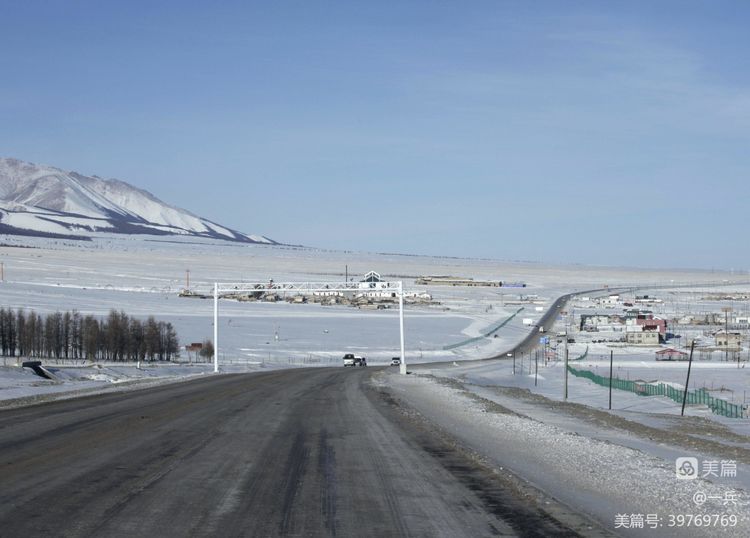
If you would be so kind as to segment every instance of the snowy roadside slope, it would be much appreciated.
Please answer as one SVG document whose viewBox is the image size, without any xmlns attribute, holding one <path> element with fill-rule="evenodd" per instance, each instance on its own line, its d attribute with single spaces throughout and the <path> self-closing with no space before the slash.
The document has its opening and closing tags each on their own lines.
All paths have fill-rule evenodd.
<svg viewBox="0 0 750 538">
<path fill-rule="evenodd" d="M 213 364 L 207 363 L 196 364 L 174 363 L 142 363 L 139 369 L 135 363 L 106 363 L 82 366 L 61 366 L 46 364 L 45 369 L 55 376 L 54 380 L 44 379 L 35 374 L 28 368 L 17 366 L 0 365 L 0 408 L 18 407 L 62 399 L 67 399 L 119 391 L 128 391 L 190 380 L 203 376 L 216 375 L 213 371 Z M 300 365 L 289 363 L 266 364 L 248 362 L 241 364 L 222 364 L 221 374 L 249 373 L 298 367 Z"/>
<path fill-rule="evenodd" d="M 24 406 L 54 400 L 88 396 L 105 392 L 131 390 L 167 383 L 180 382 L 210 373 L 212 369 L 209 365 L 175 365 L 138 368 L 132 365 L 69 367 L 45 366 L 55 376 L 54 380 L 43 379 L 29 369 L 16 366 L 0 366 L 0 408 Z"/>
<path fill-rule="evenodd" d="M 675 475 L 674 464 L 634 449 L 568 432 L 548 424 L 517 415 L 501 407 L 425 376 L 402 376 L 394 375 L 380 375 L 377 382 L 386 386 L 397 397 L 470 448 L 485 456 L 494 466 L 507 469 L 568 506 L 597 520 L 607 529 L 624 536 L 706 536 L 712 534 L 741 537 L 750 536 L 750 502 L 746 491 L 739 491 L 737 505 L 711 501 L 699 508 L 692 499 L 698 491 L 710 496 L 725 497 L 728 488 L 703 480 L 678 480 Z M 669 516 L 681 514 L 713 514 L 737 515 L 737 527 L 714 528 L 712 532 L 702 528 L 669 528 Z M 615 528 L 616 517 L 623 514 L 656 514 L 660 519 L 659 528 L 630 529 Z"/>
</svg>

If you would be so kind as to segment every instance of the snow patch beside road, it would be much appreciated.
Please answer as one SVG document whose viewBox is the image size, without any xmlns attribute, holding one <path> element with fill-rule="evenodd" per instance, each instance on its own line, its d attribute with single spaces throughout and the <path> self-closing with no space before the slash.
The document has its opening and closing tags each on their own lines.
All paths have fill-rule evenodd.
<svg viewBox="0 0 750 538">
<path fill-rule="evenodd" d="M 618 514 L 657 514 L 664 524 L 658 531 L 660 536 L 706 536 L 704 528 L 667 528 L 668 515 L 717 513 L 738 516 L 737 527 L 723 529 L 725 536 L 744 537 L 750 535 L 750 503 L 747 492 L 702 479 L 680 481 L 676 477 L 674 463 L 644 453 L 638 450 L 594 439 L 516 414 L 487 400 L 441 383 L 434 378 L 417 375 L 404 376 L 385 374 L 378 377 L 378 382 L 391 390 L 394 395 L 500 468 L 506 468 L 565 504 L 596 519 L 606 528 L 615 531 L 615 519 Z M 698 507 L 692 499 L 699 492 L 724 499 L 729 490 L 738 493 L 736 504 L 711 501 Z M 647 528 L 638 530 L 628 529 L 627 535 L 654 536 L 654 530 Z"/>
</svg>

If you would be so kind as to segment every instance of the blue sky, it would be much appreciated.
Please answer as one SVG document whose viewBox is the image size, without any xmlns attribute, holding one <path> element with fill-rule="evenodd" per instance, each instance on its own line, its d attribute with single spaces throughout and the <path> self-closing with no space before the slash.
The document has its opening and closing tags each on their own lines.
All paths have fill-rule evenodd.
<svg viewBox="0 0 750 538">
<path fill-rule="evenodd" d="M 435 2 L 180 2 L 3 2 L 0 20 L 0 154 L 90 174 L 123 179 L 171 203 L 241 231 L 264 234 L 280 241 L 328 248 L 554 262 L 663 267 L 750 268 L 746 237 L 750 218 L 750 2 L 574 2 Z"/>
</svg>

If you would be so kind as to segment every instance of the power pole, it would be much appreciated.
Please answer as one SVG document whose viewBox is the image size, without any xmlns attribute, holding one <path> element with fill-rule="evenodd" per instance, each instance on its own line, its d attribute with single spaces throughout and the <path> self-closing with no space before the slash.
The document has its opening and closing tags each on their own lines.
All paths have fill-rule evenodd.
<svg viewBox="0 0 750 538">
<path fill-rule="evenodd" d="M 190 270 L 188 269 L 186 269 L 186 290 L 190 291 L 189 290 L 190 284 Z"/>
<path fill-rule="evenodd" d="M 725 314 L 725 362 L 728 362 L 729 340 L 728 325 L 728 313 L 733 309 L 730 307 L 723 307 L 722 310 Z"/>
<path fill-rule="evenodd" d="M 564 400 L 567 401 L 568 397 L 568 347 L 567 332 L 565 339 L 564 356 L 564 370 L 565 368 L 564 377 Z"/>
<path fill-rule="evenodd" d="M 681 416 L 684 416 L 684 412 L 687 396 L 689 385 L 689 381 L 691 369 L 693 353 L 694 348 L 695 344 L 695 341 L 693 341 L 690 352 L 689 361 L 689 365 L 688 369 L 685 389 L 683 397 L 683 401 L 682 405 Z"/>
<path fill-rule="evenodd" d="M 4 262 L 0 262 L 0 281 L 4 282 Z"/>
</svg>

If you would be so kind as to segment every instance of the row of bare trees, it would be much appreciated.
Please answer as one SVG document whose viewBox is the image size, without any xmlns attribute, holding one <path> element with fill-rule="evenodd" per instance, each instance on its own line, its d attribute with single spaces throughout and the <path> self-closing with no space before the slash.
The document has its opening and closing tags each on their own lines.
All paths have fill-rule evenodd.
<svg viewBox="0 0 750 538">
<path fill-rule="evenodd" d="M 58 312 L 45 315 L 0 307 L 0 353 L 4 356 L 15 356 L 39 358 L 103 360 L 122 361 L 151 360 L 167 361 L 179 357 L 179 344 L 176 332 L 170 322 L 156 321 L 153 316 L 144 321 L 130 316 L 121 311 L 112 310 L 105 319 L 89 315 L 84 316 L 75 311 Z"/>
</svg>

